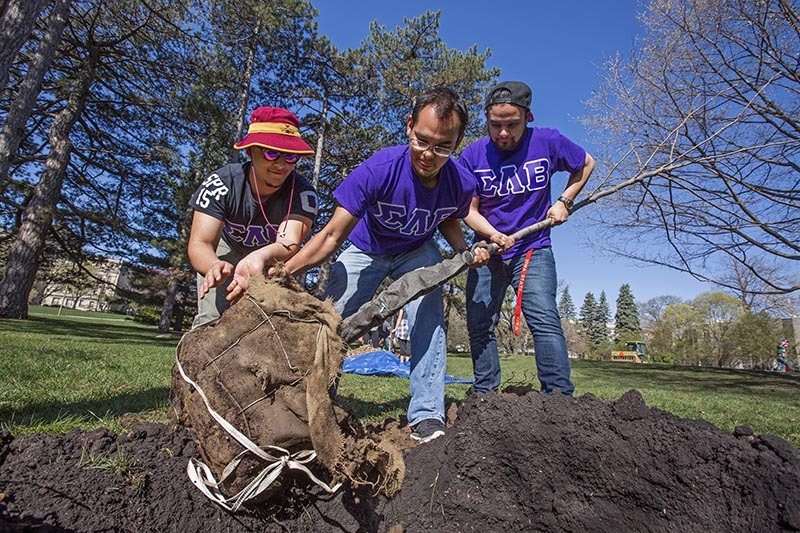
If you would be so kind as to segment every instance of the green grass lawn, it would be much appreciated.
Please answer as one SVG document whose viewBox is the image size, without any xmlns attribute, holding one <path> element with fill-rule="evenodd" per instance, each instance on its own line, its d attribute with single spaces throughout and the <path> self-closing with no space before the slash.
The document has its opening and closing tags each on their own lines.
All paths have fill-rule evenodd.
<svg viewBox="0 0 800 533">
<path fill-rule="evenodd" d="M 76 427 L 91 429 L 103 426 L 119 432 L 119 417 L 126 413 L 138 413 L 148 420 L 163 421 L 167 419 L 170 378 L 178 338 L 160 338 L 153 327 L 137 324 L 120 316 L 78 312 L 32 307 L 29 321 L 0 320 L 0 427 L 18 435 L 42 432 L 64 432 Z M 629 389 L 638 389 L 649 406 L 671 412 L 681 417 L 704 419 L 729 432 L 737 425 L 747 425 L 757 433 L 771 433 L 782 437 L 800 448 L 800 374 L 586 361 L 573 361 L 573 376 L 577 395 L 589 393 L 604 399 L 616 399 Z M 342 377 L 337 400 L 343 405 L 355 411 L 364 422 L 379 421 L 404 414 L 409 399 L 407 379 L 348 375 Z M 504 384 L 536 384 L 534 360 L 531 356 L 502 356 Z M 470 357 L 450 356 L 448 360 L 448 374 L 459 377 L 468 377 L 472 374 Z M 461 401 L 467 393 L 469 385 L 447 385 L 447 401 Z"/>
<path fill-rule="evenodd" d="M 0 320 L 0 426 L 17 434 L 40 432 L 62 432 L 76 427 L 93 428 L 104 426 L 118 430 L 117 417 L 128 412 L 142 413 L 148 419 L 165 419 L 176 338 L 158 338 L 153 326 L 144 326 L 115 315 L 63 311 L 59 318 L 56 308 L 41 308 L 33 307 L 28 320 Z"/>
</svg>

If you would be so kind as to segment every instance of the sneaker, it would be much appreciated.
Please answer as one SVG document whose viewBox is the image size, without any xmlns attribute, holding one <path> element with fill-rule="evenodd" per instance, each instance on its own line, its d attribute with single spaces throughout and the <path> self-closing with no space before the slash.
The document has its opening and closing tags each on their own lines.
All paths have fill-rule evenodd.
<svg viewBox="0 0 800 533">
<path fill-rule="evenodd" d="M 425 419 L 415 425 L 411 437 L 421 443 L 425 443 L 444 435 L 445 433 L 445 424 L 437 419 Z"/>
</svg>

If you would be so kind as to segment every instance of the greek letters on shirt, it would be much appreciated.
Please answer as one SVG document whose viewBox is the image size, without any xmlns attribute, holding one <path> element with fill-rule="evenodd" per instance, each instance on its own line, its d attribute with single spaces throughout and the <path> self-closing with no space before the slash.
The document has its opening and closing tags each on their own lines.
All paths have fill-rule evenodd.
<svg viewBox="0 0 800 533">
<path fill-rule="evenodd" d="M 317 218 L 318 202 L 316 194 L 311 184 L 299 174 L 294 175 L 294 180 L 289 187 L 283 187 L 268 201 L 263 205 L 264 213 L 253 198 L 248 182 L 249 163 L 237 163 L 227 165 L 215 171 L 200 184 L 188 204 L 196 210 L 223 222 L 223 238 L 235 253 L 241 255 L 275 242 L 277 229 L 286 218 L 288 212 L 305 217 L 313 222 Z"/>
<path fill-rule="evenodd" d="M 224 232 L 232 240 L 239 243 L 248 248 L 253 248 L 262 247 L 275 241 L 275 232 L 268 228 L 262 226 L 254 225 L 246 226 L 226 221 L 224 227 Z"/>
<path fill-rule="evenodd" d="M 197 199 L 197 204 L 202 207 L 208 207 L 211 199 L 218 201 L 228 193 L 229 189 L 222 181 L 216 172 L 205 179 L 202 184 Z"/>
<path fill-rule="evenodd" d="M 233 242 L 241 243 L 245 248 L 260 248 L 277 241 L 277 232 L 275 231 L 284 221 L 279 222 L 272 227 L 255 224 L 245 225 L 226 220 L 223 231 Z M 299 198 L 302 208 L 302 215 L 306 216 L 313 219 L 317 213 L 318 207 L 316 193 L 312 190 L 299 192 Z M 295 209 L 293 214 L 297 214 Z"/>
<path fill-rule="evenodd" d="M 427 234 L 441 222 L 447 218 L 457 210 L 455 207 L 440 208 L 431 213 L 428 209 L 416 208 L 408 215 L 406 206 L 386 203 L 382 202 L 377 202 L 378 211 L 375 218 L 384 226 L 389 229 L 398 231 L 402 234 L 407 235 L 422 236 Z"/>
<path fill-rule="evenodd" d="M 500 167 L 500 176 L 496 175 L 493 169 L 475 169 L 474 174 L 479 181 L 480 197 L 501 197 L 545 189 L 548 185 L 550 178 L 550 161 L 546 157 L 525 162 L 520 169 L 515 165 L 508 165 Z"/>
</svg>

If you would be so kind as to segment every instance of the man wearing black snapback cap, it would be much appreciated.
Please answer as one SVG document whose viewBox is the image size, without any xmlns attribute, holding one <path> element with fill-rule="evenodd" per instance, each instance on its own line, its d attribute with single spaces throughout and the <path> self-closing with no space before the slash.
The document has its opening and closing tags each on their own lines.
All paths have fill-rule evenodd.
<svg viewBox="0 0 800 533">
<path fill-rule="evenodd" d="M 594 169 L 594 160 L 587 152 L 554 129 L 527 127 L 532 120 L 530 86 L 518 81 L 506 81 L 493 87 L 486 99 L 485 112 L 489 134 L 465 147 L 460 160 L 476 177 L 478 194 L 473 200 L 469 216 L 464 220 L 476 233 L 476 241 L 495 233 L 507 235 L 546 218 L 552 218 L 555 226 L 566 222 L 575 197 L 579 194 Z M 487 265 L 468 272 L 466 297 L 467 301 L 467 320 L 475 378 L 474 392 L 489 392 L 500 386 L 500 368 L 495 330 L 506 291 L 510 284 L 517 290 L 517 311 L 514 331 L 518 333 L 520 310 L 533 336 L 538 376 L 543 393 L 558 391 L 568 395 L 574 393 L 566 344 L 556 304 L 557 277 L 550 237 L 550 228 L 518 240 L 491 258 Z M 551 202 L 551 178 L 558 171 L 570 172 L 566 187 L 555 202 Z"/>
</svg>

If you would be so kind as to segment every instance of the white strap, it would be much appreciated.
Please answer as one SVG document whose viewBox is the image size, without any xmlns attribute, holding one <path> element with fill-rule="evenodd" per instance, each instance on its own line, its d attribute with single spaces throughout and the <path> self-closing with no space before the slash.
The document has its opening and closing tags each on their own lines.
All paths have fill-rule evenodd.
<svg viewBox="0 0 800 533">
<path fill-rule="evenodd" d="M 309 479 L 329 493 L 335 492 L 340 487 L 341 483 L 331 487 L 316 477 L 305 465 L 316 458 L 316 452 L 312 450 L 304 450 L 292 453 L 281 447 L 269 445 L 265 447 L 279 453 L 277 457 L 266 452 L 238 430 L 214 410 L 202 389 L 186 375 L 178 358 L 176 349 L 176 364 L 182 378 L 198 392 L 211 416 L 246 449 L 235 457 L 225 468 L 221 479 L 217 481 L 208 466 L 199 460 L 192 458 L 187 465 L 187 474 L 194 485 L 210 499 L 226 509 L 235 512 L 247 501 L 264 492 L 278 477 L 285 467 L 305 472 Z M 227 499 L 219 488 L 224 481 L 238 466 L 247 453 L 252 453 L 269 464 L 243 489 L 237 494 Z"/>
</svg>

